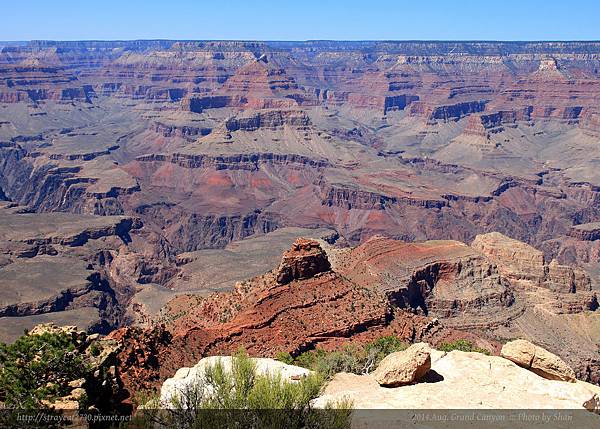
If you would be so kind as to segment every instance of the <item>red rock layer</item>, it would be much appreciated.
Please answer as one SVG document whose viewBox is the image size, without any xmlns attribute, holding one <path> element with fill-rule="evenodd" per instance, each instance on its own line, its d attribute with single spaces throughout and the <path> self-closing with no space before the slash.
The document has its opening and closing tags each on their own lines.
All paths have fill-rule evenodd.
<svg viewBox="0 0 600 429">
<path fill-rule="evenodd" d="M 437 242 L 412 244 L 383 239 L 374 239 L 352 250 L 334 251 L 334 268 L 332 272 L 328 257 L 316 240 L 299 239 L 283 256 L 280 266 L 274 271 L 237 284 L 234 292 L 218 294 L 207 297 L 181 295 L 170 302 L 164 310 L 168 330 L 172 335 L 166 344 L 163 340 L 139 346 L 144 350 L 136 354 L 129 348 L 122 354 L 123 364 L 121 368 L 130 386 L 149 385 L 172 374 L 179 367 L 193 364 L 206 355 L 229 354 L 243 346 L 251 355 L 272 356 L 281 351 L 298 353 L 316 346 L 328 348 L 338 347 L 348 341 L 368 341 L 383 335 L 395 335 L 408 342 L 424 339 L 436 343 L 449 338 L 470 338 L 480 343 L 491 345 L 476 335 L 459 332 L 427 317 L 398 309 L 402 297 L 410 301 L 427 302 L 432 314 L 452 317 L 455 310 L 463 314 L 477 315 L 483 306 L 490 312 L 500 312 L 510 304 L 511 296 L 491 266 L 466 246 L 455 242 Z M 147 350 L 159 350 L 157 362 L 149 362 Z M 112 336 L 134 336 L 127 330 Z M 419 298 L 411 285 L 422 287 Z M 422 272 L 430 273 L 430 278 L 419 277 Z M 452 304 L 447 300 L 454 293 Z"/>
</svg>

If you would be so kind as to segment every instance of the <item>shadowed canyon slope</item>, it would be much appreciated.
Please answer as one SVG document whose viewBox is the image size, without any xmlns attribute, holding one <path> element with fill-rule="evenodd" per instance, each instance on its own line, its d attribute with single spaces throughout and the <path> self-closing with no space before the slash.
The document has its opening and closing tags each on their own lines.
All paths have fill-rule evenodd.
<svg viewBox="0 0 600 429">
<path fill-rule="evenodd" d="M 576 368 L 580 378 L 599 382 L 597 301 L 600 261 L 600 42 L 231 42 L 154 40 L 150 41 L 6 43 L 0 51 L 0 339 L 9 340 L 39 322 L 72 323 L 99 333 L 135 324 L 166 350 L 158 372 L 137 378 L 167 377 L 169 372 L 206 354 L 228 352 L 243 344 L 251 353 L 299 352 L 312 347 L 393 332 L 407 340 L 470 337 L 493 348 L 506 338 L 527 337 L 562 356 Z M 293 244 L 299 236 L 318 240 Z M 163 322 L 166 332 L 150 329 Z"/>
</svg>

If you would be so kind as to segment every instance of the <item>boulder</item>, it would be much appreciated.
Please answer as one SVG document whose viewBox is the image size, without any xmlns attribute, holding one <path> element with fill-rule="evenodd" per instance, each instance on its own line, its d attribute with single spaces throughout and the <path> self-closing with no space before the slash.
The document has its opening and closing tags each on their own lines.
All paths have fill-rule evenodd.
<svg viewBox="0 0 600 429">
<path fill-rule="evenodd" d="M 557 356 L 538 346 L 528 341 L 520 339 L 508 342 L 502 347 L 501 356 L 511 361 L 524 368 L 528 369 L 542 377 L 551 380 L 558 380 L 576 382 L 576 377 L 574 371 L 561 359 Z"/>
<path fill-rule="evenodd" d="M 80 387 L 72 390 L 68 397 L 68 399 L 73 399 L 71 400 L 79 401 L 86 397 L 87 393 L 85 389 Z"/>
<path fill-rule="evenodd" d="M 71 411 L 78 410 L 80 407 L 79 401 L 67 398 L 60 398 L 52 402 L 50 401 L 42 400 L 42 404 L 48 407 L 53 410 L 62 411 Z"/>
<path fill-rule="evenodd" d="M 68 383 L 68 386 L 75 389 L 76 388 L 81 388 L 85 383 L 85 378 L 81 378 L 79 379 L 73 380 Z"/>
<path fill-rule="evenodd" d="M 393 387 L 412 383 L 422 378 L 431 369 L 431 360 L 430 353 L 431 349 L 427 343 L 418 343 L 411 345 L 407 350 L 392 353 L 384 358 L 373 373 L 375 380 L 382 386 Z"/>
</svg>

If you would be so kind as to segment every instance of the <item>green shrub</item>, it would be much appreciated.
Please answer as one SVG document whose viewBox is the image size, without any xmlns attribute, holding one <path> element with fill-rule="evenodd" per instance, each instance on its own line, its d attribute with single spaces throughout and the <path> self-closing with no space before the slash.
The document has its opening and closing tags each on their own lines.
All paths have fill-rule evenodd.
<svg viewBox="0 0 600 429">
<path fill-rule="evenodd" d="M 101 351 L 100 347 L 95 343 L 94 343 L 90 345 L 89 350 L 90 354 L 94 357 L 98 357 L 100 355 Z"/>
<path fill-rule="evenodd" d="M 321 350 L 313 352 L 308 352 L 311 356 L 313 361 L 309 368 L 327 378 L 331 378 L 337 373 L 341 372 L 360 373 L 364 372 L 367 358 L 363 348 L 348 346 L 338 351 L 325 352 Z M 299 359 L 302 363 L 302 358 Z"/>
<path fill-rule="evenodd" d="M 460 339 L 453 342 L 447 343 L 443 343 L 438 346 L 438 350 L 447 352 L 451 351 L 456 350 L 467 352 L 477 352 L 482 353 L 486 355 L 490 355 L 492 353 L 488 350 L 483 348 L 476 347 L 472 342 L 464 339 Z"/>
<path fill-rule="evenodd" d="M 280 361 L 286 364 L 290 365 L 294 363 L 294 359 L 289 352 L 281 352 L 276 355 L 276 360 Z"/>
<path fill-rule="evenodd" d="M 406 349 L 407 345 L 394 336 L 384 336 L 364 345 L 350 345 L 336 351 L 326 351 L 322 349 L 317 349 L 303 353 L 296 358 L 293 363 L 300 366 L 313 370 L 321 374 L 328 379 L 340 372 L 346 372 L 358 374 L 365 374 L 374 370 L 382 359 L 389 354 L 398 351 Z"/>
<path fill-rule="evenodd" d="M 85 376 L 87 369 L 70 336 L 64 333 L 45 333 L 41 335 L 27 335 L 20 337 L 14 344 L 6 344 L 0 343 L 0 401 L 10 408 L 27 409 L 36 409 L 42 407 L 41 400 L 50 400 L 67 394 L 70 390 L 68 382 Z"/>
<path fill-rule="evenodd" d="M 398 337 L 394 336 L 383 336 L 370 343 L 367 343 L 365 347 L 368 351 L 375 351 L 378 355 L 378 362 L 382 359 L 389 354 L 399 351 L 402 351 L 408 348 L 408 344 L 402 342 Z"/>
<path fill-rule="evenodd" d="M 168 427 L 221 428 L 294 428 L 327 427 L 340 428 L 349 427 L 351 405 L 347 402 L 331 404 L 327 410 L 316 410 L 311 408 L 310 401 L 319 395 L 324 381 L 320 374 L 312 374 L 296 382 L 284 381 L 280 375 L 263 375 L 257 373 L 255 364 L 243 351 L 233 356 L 231 372 L 226 370 L 220 361 L 207 368 L 203 378 L 199 378 L 195 385 L 190 386 L 172 400 L 173 409 L 161 423 Z"/>
</svg>

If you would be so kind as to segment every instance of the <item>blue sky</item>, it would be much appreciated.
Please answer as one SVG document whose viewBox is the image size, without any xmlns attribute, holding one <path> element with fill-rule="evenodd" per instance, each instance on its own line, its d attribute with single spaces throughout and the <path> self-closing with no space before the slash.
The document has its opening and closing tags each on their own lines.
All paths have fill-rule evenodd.
<svg viewBox="0 0 600 429">
<path fill-rule="evenodd" d="M 351 40 L 411 40 L 418 39 L 441 40 L 600 40 L 600 2 L 595 0 L 562 1 L 514 0 L 491 1 L 431 0 L 408 1 L 400 0 L 305 0 L 297 1 L 275 0 L 173 0 L 167 1 L 143 0 L 3 0 L 1 10 L 0 40 L 52 39 L 57 40 L 104 39 L 145 39 L 154 38 L 179 39 L 307 40 L 316 39 Z"/>
</svg>

